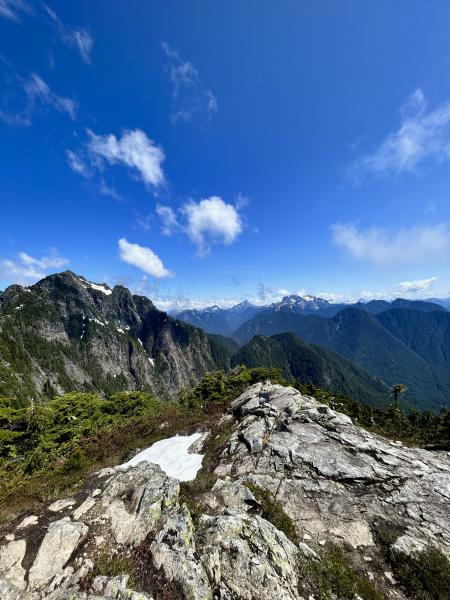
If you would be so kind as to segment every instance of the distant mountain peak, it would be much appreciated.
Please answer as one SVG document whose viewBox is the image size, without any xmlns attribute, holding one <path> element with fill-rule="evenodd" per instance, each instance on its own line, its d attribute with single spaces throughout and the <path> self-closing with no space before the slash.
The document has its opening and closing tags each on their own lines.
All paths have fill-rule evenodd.
<svg viewBox="0 0 450 600">
<path fill-rule="evenodd" d="M 293 294 L 282 297 L 281 302 L 275 303 L 271 306 L 277 310 L 297 310 L 304 311 L 302 310 L 314 311 L 329 306 L 330 303 L 326 300 L 312 295 L 301 296 Z"/>
<path fill-rule="evenodd" d="M 231 308 L 231 310 L 244 309 L 249 308 L 255 306 L 246 299 L 241 302 L 235 305 Z"/>
</svg>

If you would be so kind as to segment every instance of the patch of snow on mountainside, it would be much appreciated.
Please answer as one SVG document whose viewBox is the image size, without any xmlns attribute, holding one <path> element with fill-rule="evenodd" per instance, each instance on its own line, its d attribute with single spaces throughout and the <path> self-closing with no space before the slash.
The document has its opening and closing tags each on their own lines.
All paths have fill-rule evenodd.
<svg viewBox="0 0 450 600">
<path fill-rule="evenodd" d="M 145 461 L 159 465 L 162 470 L 168 475 L 180 481 L 189 481 L 194 480 L 202 464 L 203 455 L 192 453 L 187 453 L 189 448 L 202 437 L 202 433 L 195 433 L 189 436 L 176 436 L 158 441 L 148 448 L 139 453 L 127 462 L 122 464 L 119 468 L 125 468 L 138 465 L 140 463 Z"/>
<path fill-rule="evenodd" d="M 97 284 L 93 283 L 89 283 L 89 286 L 94 289 L 102 292 L 106 295 L 110 295 L 112 294 L 112 290 L 109 289 L 104 286 Z"/>
<path fill-rule="evenodd" d="M 112 290 L 107 287 L 104 285 L 94 283 L 87 280 L 82 277 L 79 277 L 80 281 L 93 289 L 100 291 L 106 295 L 108 296 L 112 294 Z M 87 290 L 86 285 L 82 286 L 86 288 Z"/>
</svg>

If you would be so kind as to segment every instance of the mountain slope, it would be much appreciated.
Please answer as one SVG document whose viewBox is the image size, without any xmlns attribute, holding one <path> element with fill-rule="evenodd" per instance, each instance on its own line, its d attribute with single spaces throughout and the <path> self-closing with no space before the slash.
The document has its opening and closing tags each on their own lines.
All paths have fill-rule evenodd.
<svg viewBox="0 0 450 600">
<path fill-rule="evenodd" d="M 18 403 L 71 390 L 96 390 L 107 393 L 124 389 L 143 389 L 156 392 L 163 397 L 174 395 L 180 388 L 192 386 L 207 370 L 215 368 L 210 342 L 203 331 L 175 319 L 156 309 L 148 298 L 133 295 L 125 288 L 117 285 L 113 290 L 103 285 L 93 284 L 71 272 L 67 271 L 46 278 L 29 288 L 13 285 L 0 295 L 0 395 L 15 397 Z"/>
<path fill-rule="evenodd" d="M 439 389 L 446 398 L 450 398 L 450 313 L 445 311 L 418 312 L 394 309 L 378 315 L 378 319 L 385 329 L 394 335 L 419 356 L 426 360 L 432 371 Z"/>
<path fill-rule="evenodd" d="M 379 314 L 385 311 L 397 308 L 425 312 L 436 311 L 447 312 L 447 309 L 442 305 L 433 301 L 413 300 L 398 298 L 390 302 L 383 300 L 372 300 L 368 302 L 359 302 L 351 306 L 365 310 L 373 314 Z"/>
<path fill-rule="evenodd" d="M 325 388 L 335 394 L 350 396 L 363 402 L 378 406 L 384 406 L 388 400 L 388 387 L 381 381 L 333 351 L 304 342 L 291 332 L 270 337 L 256 336 L 246 345 L 236 352 L 231 359 L 232 366 L 243 364 L 249 367 L 256 367 L 260 366 L 281 368 L 284 375 L 288 377 L 293 377 L 304 384 L 312 384 L 318 387 Z"/>
<path fill-rule="evenodd" d="M 280 312 L 274 314 L 268 311 L 258 315 L 240 327 L 233 336 L 239 343 L 245 343 L 255 335 L 271 336 L 279 333 L 292 332 L 298 335 L 305 341 L 332 349 L 384 381 L 389 385 L 399 382 L 405 383 L 408 387 L 407 400 L 418 407 L 439 409 L 442 403 L 448 403 L 448 399 L 436 381 L 436 376 L 428 360 L 414 351 L 403 341 L 384 327 L 377 316 L 356 308 L 346 308 L 330 319 L 312 315 L 305 316 L 297 314 Z M 412 316 L 422 314 L 408 309 L 403 311 Z"/>
</svg>

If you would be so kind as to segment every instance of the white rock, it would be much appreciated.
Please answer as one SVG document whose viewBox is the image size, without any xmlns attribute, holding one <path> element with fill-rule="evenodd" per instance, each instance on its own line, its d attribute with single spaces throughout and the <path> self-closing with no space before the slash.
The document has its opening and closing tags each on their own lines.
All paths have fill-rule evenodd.
<svg viewBox="0 0 450 600">
<path fill-rule="evenodd" d="M 49 582 L 66 564 L 73 552 L 80 542 L 88 532 L 88 527 L 82 523 L 69 521 L 69 517 L 61 520 L 52 522 L 49 526 L 29 573 L 29 585 L 30 589 L 39 589 Z"/>
<path fill-rule="evenodd" d="M 385 578 L 393 585 L 396 585 L 397 583 L 397 582 L 394 577 L 392 573 L 388 571 L 387 570 L 384 574 Z"/>
<path fill-rule="evenodd" d="M 81 505 L 73 512 L 73 516 L 75 520 L 79 520 L 82 515 L 83 515 L 91 509 L 96 503 L 95 499 L 91 497 L 87 497 Z"/>
<path fill-rule="evenodd" d="M 309 547 L 306 543 L 302 542 L 301 541 L 298 545 L 299 548 L 305 556 L 309 558 L 313 558 L 316 560 L 320 560 L 320 558 L 316 552 Z"/>
<path fill-rule="evenodd" d="M 25 577 L 26 571 L 21 565 L 26 552 L 26 542 L 23 538 L 19 540 L 11 541 L 7 545 L 0 547 L 0 577 L 20 590 L 26 587 Z"/>
<path fill-rule="evenodd" d="M 38 516 L 34 515 L 30 515 L 30 516 L 24 518 L 22 522 L 18 525 L 17 529 L 20 529 L 28 527 L 28 526 L 37 524 L 38 520 Z"/>
<path fill-rule="evenodd" d="M 74 505 L 76 501 L 72 498 L 68 498 L 64 499 L 61 499 L 54 502 L 50 505 L 49 504 L 48 509 L 52 512 L 58 512 L 63 510 L 66 508 L 70 508 Z"/>
</svg>

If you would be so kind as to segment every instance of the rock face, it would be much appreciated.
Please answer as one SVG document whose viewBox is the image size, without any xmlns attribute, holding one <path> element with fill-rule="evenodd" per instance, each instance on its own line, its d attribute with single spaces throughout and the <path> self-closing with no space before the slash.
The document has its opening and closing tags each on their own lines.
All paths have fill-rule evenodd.
<svg viewBox="0 0 450 600">
<path fill-rule="evenodd" d="M 301 534 L 305 533 L 315 539 L 339 538 L 355 547 L 374 547 L 373 531 L 381 520 L 394 524 L 404 531 L 407 538 L 403 546 L 413 546 L 413 540 L 424 545 L 435 545 L 450 557 L 450 459 L 446 453 L 434 453 L 424 450 L 404 447 L 353 425 L 350 418 L 334 411 L 311 398 L 299 394 L 295 389 L 276 385 L 256 384 L 232 403 L 231 409 L 239 420 L 239 426 L 230 441 L 227 460 L 218 466 L 218 472 L 222 477 L 226 475 L 238 480 L 249 480 L 273 493 L 296 524 Z"/>
<path fill-rule="evenodd" d="M 122 390 L 139 389 L 154 391 L 161 397 L 173 395 L 182 387 L 191 387 L 206 371 L 216 368 L 207 336 L 201 330 L 177 320 L 158 310 L 147 297 L 133 295 L 124 287 L 93 284 L 82 277 L 68 271 L 48 277 L 28 288 L 15 285 L 0 293 L 0 395 L 14 397 L 25 403 L 30 398 L 76 390 L 110 392 Z"/>
<path fill-rule="evenodd" d="M 216 466 L 217 479 L 212 488 L 199 497 L 194 516 L 180 498 L 180 485 L 156 465 L 145 462 L 133 467 L 104 469 L 93 476 L 76 495 L 53 503 L 39 514 L 21 515 L 4 529 L 0 541 L 0 595 L 7 600 L 93 600 L 101 598 L 139 600 L 302 600 L 299 556 L 320 562 L 321 547 L 328 542 L 345 544 L 369 580 L 374 580 L 387 597 L 406 599 L 382 557 L 376 531 L 388 522 L 397 534 L 390 542 L 393 550 L 404 555 L 420 553 L 431 544 L 450 557 L 450 459 L 445 453 L 406 448 L 354 426 L 349 418 L 290 388 L 269 384 L 255 384 L 233 402 L 224 420 L 234 423 L 234 429 Z M 289 538 L 265 517 L 256 493 L 258 489 L 271 493 L 294 523 L 297 534 Z M 105 561 L 114 575 L 101 572 Z"/>
</svg>

